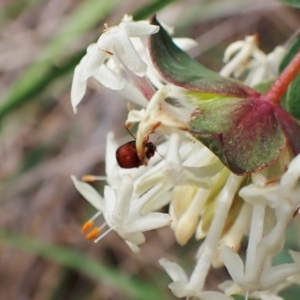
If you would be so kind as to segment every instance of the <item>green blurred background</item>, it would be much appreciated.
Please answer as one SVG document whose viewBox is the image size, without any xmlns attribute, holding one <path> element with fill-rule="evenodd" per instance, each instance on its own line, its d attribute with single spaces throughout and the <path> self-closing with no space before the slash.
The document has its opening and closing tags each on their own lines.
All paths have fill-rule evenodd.
<svg viewBox="0 0 300 300">
<path fill-rule="evenodd" d="M 106 23 L 110 26 L 119 23 L 125 13 L 133 15 L 136 20 L 147 18 L 156 12 L 160 21 L 175 27 L 177 36 L 186 36 L 196 39 L 199 45 L 189 53 L 217 72 L 222 65 L 222 55 L 228 44 L 247 35 L 259 33 L 261 49 L 269 53 L 277 44 L 284 44 L 300 26 L 300 13 L 295 9 L 289 8 L 273 0 L 221 0 L 209 1 L 189 0 L 185 1 L 159 0 L 155 1 L 87 0 L 83 1 L 73 0 L 0 0 L 0 127 L 0 196 L 1 205 L 0 216 L 0 299 L 37 300 L 68 299 L 72 300 L 117 299 L 175 299 L 166 287 L 170 281 L 165 273 L 158 267 L 157 260 L 164 256 L 179 262 L 187 270 L 192 270 L 195 254 L 200 242 L 191 241 L 184 249 L 177 246 L 170 228 L 164 228 L 147 234 L 147 242 L 138 255 L 132 254 L 125 244 L 115 233 L 111 233 L 97 244 L 87 241 L 80 232 L 81 224 L 95 212 L 76 191 L 71 183 L 70 175 L 74 174 L 79 177 L 85 174 L 104 174 L 105 137 L 108 131 L 114 131 L 120 142 L 128 138 L 123 126 L 126 114 L 126 104 L 120 96 L 91 82 L 90 86 L 77 115 L 73 114 L 70 103 L 70 87 L 74 68 L 84 54 L 87 45 L 97 40 Z M 212 271 L 207 281 L 207 288 L 216 290 L 217 284 L 229 277 L 225 269 Z M 296 248 L 295 234 L 288 235 L 289 248 Z M 287 299 L 294 299 L 291 294 L 286 293 Z"/>
</svg>

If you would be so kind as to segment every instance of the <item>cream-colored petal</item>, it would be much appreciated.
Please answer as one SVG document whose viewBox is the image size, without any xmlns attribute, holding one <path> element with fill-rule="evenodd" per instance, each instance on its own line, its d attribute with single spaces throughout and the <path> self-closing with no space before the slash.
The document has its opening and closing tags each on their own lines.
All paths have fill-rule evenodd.
<svg viewBox="0 0 300 300">
<path fill-rule="evenodd" d="M 76 179 L 77 178 L 73 175 L 72 174 L 71 178 L 76 188 L 81 195 L 93 206 L 100 211 L 104 212 L 103 211 L 105 210 L 104 205 L 104 201 L 100 195 L 93 187 L 86 183 L 80 181 Z"/>
</svg>

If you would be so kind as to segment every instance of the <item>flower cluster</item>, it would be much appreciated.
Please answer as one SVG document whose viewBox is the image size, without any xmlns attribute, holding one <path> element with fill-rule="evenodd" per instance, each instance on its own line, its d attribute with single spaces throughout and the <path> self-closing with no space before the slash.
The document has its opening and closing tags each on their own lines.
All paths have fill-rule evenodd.
<svg viewBox="0 0 300 300">
<path fill-rule="evenodd" d="M 297 213 L 300 202 L 300 155 L 291 161 L 289 154 L 285 150 L 278 163 L 264 170 L 248 176 L 238 176 L 230 172 L 214 154 L 188 133 L 188 125 L 182 115 L 189 113 L 179 105 L 171 106 L 165 99 L 179 99 L 185 95 L 184 89 L 167 84 L 156 71 L 149 58 L 144 38 L 159 31 L 159 27 L 145 21 L 135 23 L 130 16 L 125 16 L 118 26 L 107 27 L 96 43 L 89 46 L 85 55 L 75 70 L 72 86 L 71 101 L 75 113 L 85 93 L 88 79 L 95 80 L 104 87 L 115 90 L 131 101 L 140 106 L 140 110 L 130 110 L 125 126 L 129 127 L 134 123 L 139 122 L 136 143 L 136 149 L 142 162 L 146 156 L 144 142 L 154 132 L 160 132 L 166 139 L 158 145 L 157 154 L 138 169 L 121 169 L 116 162 L 115 152 L 118 147 L 112 133 L 107 134 L 106 165 L 106 176 L 98 178 L 107 182 L 103 197 L 89 185 L 72 177 L 75 187 L 99 212 L 84 224 L 81 231 L 96 242 L 111 231 L 115 231 L 135 253 L 145 240 L 143 232 L 161 227 L 170 225 L 179 244 L 184 246 L 193 235 L 199 240 L 203 240 L 197 254 L 195 268 L 189 277 L 178 264 L 163 258 L 159 261 L 173 281 L 169 286 L 176 297 L 194 297 L 198 299 L 234 299 L 230 296 L 235 294 L 248 295 L 262 300 L 281 299 L 277 294 L 293 283 L 299 283 L 300 257 L 297 252 L 290 252 L 295 263 L 272 266 L 272 257 L 281 251 L 284 245 L 285 232 L 290 223 L 294 223 L 300 233 L 300 223 Z M 256 36 L 249 36 L 243 41 L 235 42 L 227 48 L 224 59 L 227 63 L 219 74 L 223 76 L 242 76 L 247 73 L 245 81 L 248 85 L 253 86 L 276 77 L 276 71 L 285 50 L 279 47 L 267 55 L 258 48 Z M 205 280 L 211 267 L 220 267 L 225 265 L 232 279 L 221 284 L 219 292 L 205 291 Z M 249 235 L 246 262 L 237 254 L 243 237 Z M 185 51 L 194 45 L 194 41 L 187 39 L 174 39 L 175 43 Z M 169 214 L 155 212 L 165 205 L 169 205 Z M 105 219 L 101 226 L 94 226 L 94 220 L 101 216 Z M 104 227 L 109 228 L 102 234 Z"/>
</svg>

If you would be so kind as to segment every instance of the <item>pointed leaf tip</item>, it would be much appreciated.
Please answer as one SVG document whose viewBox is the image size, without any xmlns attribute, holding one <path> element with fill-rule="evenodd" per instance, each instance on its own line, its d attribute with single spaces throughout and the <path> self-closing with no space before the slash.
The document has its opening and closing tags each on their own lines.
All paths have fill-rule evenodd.
<svg viewBox="0 0 300 300">
<path fill-rule="evenodd" d="M 232 79 L 224 78 L 218 74 L 208 69 L 193 59 L 186 53 L 176 46 L 167 32 L 154 16 L 151 20 L 151 24 L 154 25 L 160 26 L 159 32 L 150 36 L 150 53 L 153 64 L 164 79 L 173 84 L 190 90 L 236 97 L 242 98 L 258 95 L 256 91 L 251 88 L 246 86 L 238 81 Z"/>
</svg>

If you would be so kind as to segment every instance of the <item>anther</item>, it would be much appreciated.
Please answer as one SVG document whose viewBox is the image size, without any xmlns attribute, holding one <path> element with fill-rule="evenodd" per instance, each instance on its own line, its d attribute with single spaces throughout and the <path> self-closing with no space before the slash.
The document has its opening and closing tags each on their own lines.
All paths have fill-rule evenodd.
<svg viewBox="0 0 300 300">
<path fill-rule="evenodd" d="M 86 235 L 86 239 L 91 240 L 92 240 L 96 239 L 101 231 L 100 228 L 96 227 L 97 228 L 94 228 L 91 232 Z"/>
<path fill-rule="evenodd" d="M 93 182 L 102 180 L 106 180 L 108 178 L 105 176 L 99 176 L 89 175 L 85 175 L 81 177 L 81 180 L 84 182 Z"/>
<path fill-rule="evenodd" d="M 82 227 L 81 229 L 81 233 L 85 233 L 91 228 L 95 225 L 94 224 L 90 219 L 89 221 L 85 222 Z"/>
</svg>

